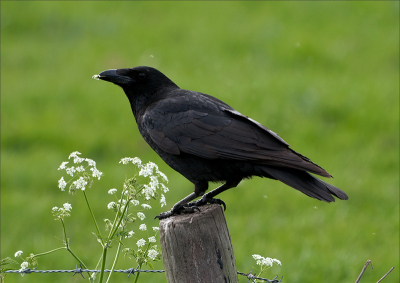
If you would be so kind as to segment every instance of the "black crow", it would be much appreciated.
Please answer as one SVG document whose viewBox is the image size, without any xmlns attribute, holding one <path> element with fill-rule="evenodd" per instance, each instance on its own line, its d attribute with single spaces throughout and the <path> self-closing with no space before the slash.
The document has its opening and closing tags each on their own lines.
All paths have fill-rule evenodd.
<svg viewBox="0 0 400 283">
<path fill-rule="evenodd" d="M 162 219 L 189 208 L 212 202 L 223 203 L 212 198 L 226 190 L 237 186 L 241 180 L 254 176 L 265 177 L 278 180 L 313 198 L 327 202 L 334 202 L 334 196 L 344 200 L 348 199 L 346 193 L 334 186 L 324 182 L 308 173 L 330 178 L 330 174 L 309 159 L 290 148 L 289 144 L 268 128 L 240 113 L 222 101 L 209 95 L 198 92 L 181 89 L 160 71 L 150 67 L 140 66 L 141 67 L 107 70 L 93 77 L 121 86 L 128 98 L 141 135 L 150 146 L 167 164 L 194 184 L 194 192 L 175 204 L 169 212 L 163 213 L 157 217 Z M 209 182 L 225 182 L 221 186 L 205 194 Z M 191 202 L 198 196 L 203 196 L 199 201 Z"/>
</svg>

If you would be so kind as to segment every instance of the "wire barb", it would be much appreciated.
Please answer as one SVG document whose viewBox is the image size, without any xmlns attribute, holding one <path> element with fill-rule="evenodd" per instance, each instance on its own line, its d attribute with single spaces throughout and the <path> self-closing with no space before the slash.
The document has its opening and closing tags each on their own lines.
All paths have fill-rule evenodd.
<svg viewBox="0 0 400 283">
<path fill-rule="evenodd" d="M 283 279 L 283 275 L 280 280 L 275 279 L 279 276 L 276 276 L 271 280 L 264 278 L 258 277 L 250 273 L 254 270 L 252 270 L 248 273 L 243 273 L 238 271 L 237 273 L 240 275 L 242 275 L 248 278 L 248 282 L 255 282 L 256 278 L 257 280 L 261 280 L 270 283 L 280 283 Z"/>
<path fill-rule="evenodd" d="M 135 271 L 135 268 L 133 268 L 127 269 L 130 271 L 128 275 L 128 279 L 132 273 L 133 276 L 134 275 L 136 271 L 137 273 L 138 271 L 138 269 L 139 265 Z"/>
<path fill-rule="evenodd" d="M 79 264 L 80 268 L 78 268 L 78 263 L 76 266 L 76 269 L 73 275 L 73 276 L 78 273 L 83 277 L 84 280 L 85 278 L 82 273 L 83 273 L 83 270 L 81 264 Z"/>
</svg>

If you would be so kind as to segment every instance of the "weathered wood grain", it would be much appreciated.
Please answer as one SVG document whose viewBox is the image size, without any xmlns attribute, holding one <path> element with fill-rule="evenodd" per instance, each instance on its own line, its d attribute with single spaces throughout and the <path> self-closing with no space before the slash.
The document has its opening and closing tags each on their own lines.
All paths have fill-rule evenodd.
<svg viewBox="0 0 400 283">
<path fill-rule="evenodd" d="M 161 247 L 164 266 L 168 283 L 213 283 L 238 282 L 237 273 L 233 249 L 227 225 L 221 205 L 212 204 L 199 207 L 201 211 L 190 214 L 183 214 L 171 217 L 161 220 L 159 225 L 160 229 Z"/>
</svg>

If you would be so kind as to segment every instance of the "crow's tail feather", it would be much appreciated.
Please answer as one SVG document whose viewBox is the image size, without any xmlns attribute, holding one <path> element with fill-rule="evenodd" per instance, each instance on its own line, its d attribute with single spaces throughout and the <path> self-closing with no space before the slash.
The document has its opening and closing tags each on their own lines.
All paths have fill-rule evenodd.
<svg viewBox="0 0 400 283">
<path fill-rule="evenodd" d="M 313 198 L 327 202 L 334 202 L 335 200 L 333 196 L 343 200 L 347 200 L 348 198 L 347 194 L 338 188 L 323 181 L 304 171 L 293 169 L 287 168 L 271 167 L 263 166 L 262 171 L 278 180 L 292 187 Z"/>
</svg>

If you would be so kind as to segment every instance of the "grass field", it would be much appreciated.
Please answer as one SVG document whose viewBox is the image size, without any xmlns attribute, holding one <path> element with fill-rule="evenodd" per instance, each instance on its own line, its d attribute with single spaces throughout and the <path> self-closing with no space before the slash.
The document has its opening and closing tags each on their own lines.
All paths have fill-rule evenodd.
<svg viewBox="0 0 400 283">
<path fill-rule="evenodd" d="M 117 163 L 121 158 L 129 156 L 155 162 L 170 177 L 167 208 L 192 191 L 192 184 L 164 164 L 139 135 L 128 101 L 122 91 L 112 84 L 93 80 L 91 76 L 107 69 L 148 65 L 158 68 L 182 88 L 199 91 L 218 97 L 239 111 L 274 130 L 295 149 L 323 167 L 336 178 L 328 180 L 349 194 L 349 200 L 326 204 L 310 198 L 276 181 L 257 178 L 243 182 L 235 189 L 225 192 L 222 196 L 228 207 L 226 213 L 238 269 L 248 273 L 255 265 L 252 254 L 278 258 L 283 264 L 267 271 L 265 277 L 284 276 L 284 282 L 354 282 L 367 259 L 371 260 L 375 270 L 367 270 L 361 282 L 375 282 L 394 265 L 394 270 L 383 282 L 399 282 L 399 5 L 398 1 L 220 2 L 55 2 L 1 1 L 1 258 L 14 255 L 17 250 L 23 250 L 25 255 L 42 252 L 62 246 L 61 224 L 53 220 L 51 208 L 67 202 L 72 204 L 72 216 L 65 220 L 72 247 L 87 265 L 94 267 L 102 250 L 91 233 L 93 229 L 82 195 L 71 196 L 56 187 L 61 174 L 57 169 L 72 151 L 80 151 L 86 157 L 93 158 L 106 176 L 87 192 L 100 221 L 112 214 L 105 208 L 110 199 L 107 190 L 120 187 L 130 170 Z M 83 282 L 82 277 L 62 274 L 46 275 L 33 274 L 24 276 L 8 275 L 5 282 Z M 66 251 L 39 258 L 39 269 L 74 269 L 76 263 Z M 164 274 L 141 275 L 141 282 L 165 282 Z M 117 268 L 126 269 L 136 264 L 122 257 Z M 113 282 L 133 282 L 124 275 L 116 275 Z M 157 226 L 159 221 L 148 219 L 148 225 Z M 163 269 L 159 262 L 154 268 Z"/>
</svg>

